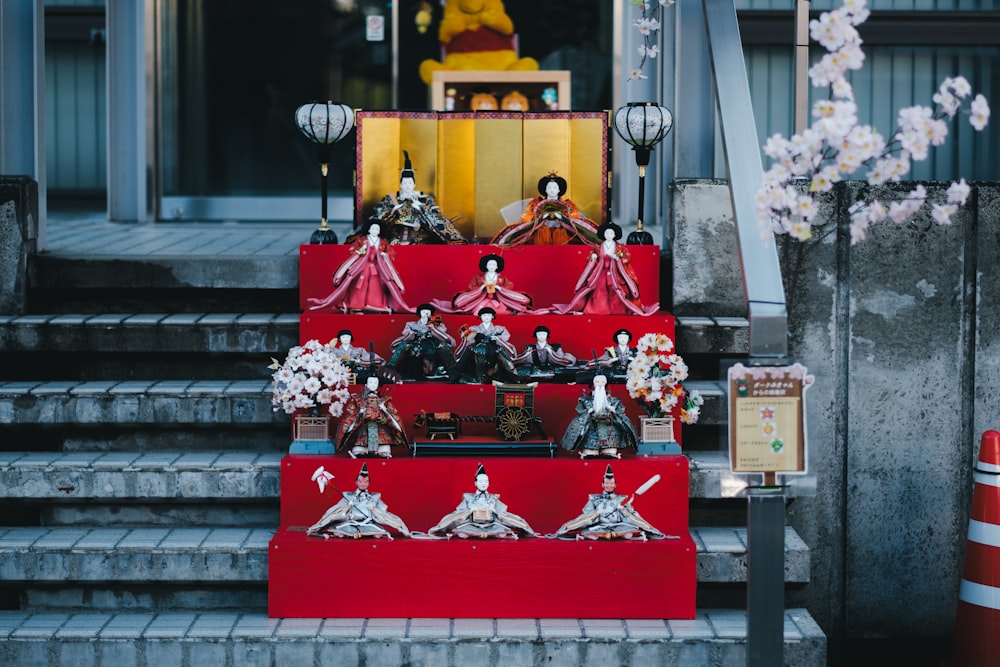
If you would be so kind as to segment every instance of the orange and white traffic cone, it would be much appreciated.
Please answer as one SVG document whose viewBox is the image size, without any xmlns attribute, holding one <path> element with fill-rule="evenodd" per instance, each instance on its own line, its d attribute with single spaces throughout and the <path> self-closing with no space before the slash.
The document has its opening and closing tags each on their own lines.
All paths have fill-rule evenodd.
<svg viewBox="0 0 1000 667">
<path fill-rule="evenodd" d="M 1000 664 L 1000 432 L 989 430 L 982 434 L 978 460 L 974 473 L 974 487 L 963 573 L 960 588 L 953 646 L 953 667 L 995 667 Z"/>
</svg>

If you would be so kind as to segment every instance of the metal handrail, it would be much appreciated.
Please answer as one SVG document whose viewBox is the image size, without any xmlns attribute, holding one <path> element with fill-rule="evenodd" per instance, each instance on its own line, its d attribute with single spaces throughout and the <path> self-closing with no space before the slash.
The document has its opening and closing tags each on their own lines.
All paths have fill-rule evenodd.
<svg viewBox="0 0 1000 667">
<path fill-rule="evenodd" d="M 751 358 L 782 358 L 787 356 L 787 307 L 775 240 L 765 241 L 756 220 L 755 196 L 763 181 L 763 169 L 759 142 L 756 130 L 734 0 L 703 0 L 709 52 L 719 113 L 723 145 L 736 227 L 739 256 L 749 323 L 749 353 Z"/>
</svg>

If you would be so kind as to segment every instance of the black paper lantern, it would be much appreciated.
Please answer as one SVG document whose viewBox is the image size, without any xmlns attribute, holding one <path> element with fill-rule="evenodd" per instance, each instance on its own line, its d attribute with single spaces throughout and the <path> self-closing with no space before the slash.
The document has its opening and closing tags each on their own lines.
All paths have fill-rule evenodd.
<svg viewBox="0 0 1000 667">
<path fill-rule="evenodd" d="M 638 216 L 636 231 L 630 233 L 627 239 L 627 244 L 646 245 L 654 245 L 652 235 L 643 230 L 644 200 L 644 184 L 646 168 L 649 164 L 652 148 L 660 142 L 672 127 L 672 116 L 669 110 L 652 102 L 633 102 L 617 109 L 614 115 L 614 126 L 616 131 L 623 140 L 634 147 L 635 157 L 639 170 Z"/>
<path fill-rule="evenodd" d="M 346 105 L 327 101 L 327 103 L 312 103 L 299 106 L 295 113 L 296 124 L 301 132 L 311 141 L 317 145 L 321 167 L 321 183 L 322 211 L 320 227 L 312 233 L 310 244 L 335 244 L 339 241 L 334 231 L 328 227 L 327 212 L 328 187 L 327 182 L 329 163 L 330 147 L 348 135 L 354 126 L 355 118 L 353 109 Z"/>
</svg>

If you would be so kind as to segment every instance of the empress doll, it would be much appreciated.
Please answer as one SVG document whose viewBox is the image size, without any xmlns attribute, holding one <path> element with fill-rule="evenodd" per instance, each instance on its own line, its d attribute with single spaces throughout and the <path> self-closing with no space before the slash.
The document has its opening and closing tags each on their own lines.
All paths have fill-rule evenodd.
<svg viewBox="0 0 1000 667">
<path fill-rule="evenodd" d="M 511 223 L 495 235 L 491 242 L 496 245 L 507 246 L 527 244 L 542 245 L 552 245 L 572 243 L 595 243 L 599 240 L 597 224 L 584 216 L 570 199 L 563 197 L 567 190 L 566 180 L 558 176 L 553 172 L 539 180 L 538 189 L 540 195 L 531 200 L 522 214 L 520 222 Z"/>
<path fill-rule="evenodd" d="M 505 265 L 503 258 L 495 254 L 487 254 L 480 259 L 479 266 L 481 273 L 472 278 L 467 289 L 454 295 L 450 301 L 435 299 L 431 303 L 444 313 L 476 314 L 482 307 L 491 307 L 498 315 L 515 314 L 530 311 L 532 306 L 532 297 L 527 294 L 514 290 L 514 283 L 501 274 Z"/>
</svg>

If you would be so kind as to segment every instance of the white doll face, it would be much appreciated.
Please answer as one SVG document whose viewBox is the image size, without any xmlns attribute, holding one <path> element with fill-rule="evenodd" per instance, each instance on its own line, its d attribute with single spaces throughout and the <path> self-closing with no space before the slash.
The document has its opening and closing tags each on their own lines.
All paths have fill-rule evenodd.
<svg viewBox="0 0 1000 667">
<path fill-rule="evenodd" d="M 559 195 L 559 183 L 553 180 L 549 180 L 546 185 L 545 188 L 546 195 L 550 198 L 557 198 Z"/>
<path fill-rule="evenodd" d="M 495 316 L 491 313 L 487 312 L 480 315 L 481 322 L 485 324 L 491 324 Z"/>
<path fill-rule="evenodd" d="M 607 378 L 602 375 L 596 375 L 593 381 L 593 385 L 595 389 L 602 389 L 606 387 L 607 383 Z"/>
<path fill-rule="evenodd" d="M 542 343 L 547 342 L 548 336 L 548 331 L 539 331 L 535 334 L 537 342 Z"/>
<path fill-rule="evenodd" d="M 345 347 L 349 347 L 351 343 L 353 338 L 352 334 L 343 334 L 339 336 L 340 345 Z"/>
<path fill-rule="evenodd" d="M 627 333 L 619 333 L 616 338 L 618 344 L 623 347 L 627 346 L 631 337 Z"/>
<path fill-rule="evenodd" d="M 616 481 L 613 477 L 611 478 L 605 478 L 602 485 L 603 491 L 607 493 L 611 493 L 615 491 L 616 487 Z"/>
<path fill-rule="evenodd" d="M 379 385 L 379 381 L 377 377 L 373 377 L 369 376 L 366 381 L 366 388 L 370 391 L 377 391 Z"/>
<path fill-rule="evenodd" d="M 400 181 L 400 192 L 404 194 L 412 194 L 415 189 L 415 183 L 412 177 L 406 176 L 408 177 L 403 177 Z"/>
<path fill-rule="evenodd" d="M 370 236 L 375 237 L 380 234 L 380 224 L 374 223 L 370 225 L 368 232 Z"/>
<path fill-rule="evenodd" d="M 418 314 L 421 320 L 425 322 L 428 321 L 431 315 L 431 310 L 425 308 L 420 310 Z"/>
<path fill-rule="evenodd" d="M 489 477 L 484 473 L 476 476 L 475 485 L 478 490 L 484 492 L 488 490 L 489 484 Z"/>
<path fill-rule="evenodd" d="M 370 482 L 369 476 L 365 475 L 359 475 L 356 481 L 357 489 L 360 491 L 365 491 L 369 488 Z"/>
<path fill-rule="evenodd" d="M 496 272 L 498 267 L 497 261 L 493 259 L 487 260 L 486 267 L 488 272 Z"/>
<path fill-rule="evenodd" d="M 614 230 L 609 228 L 604 231 L 604 238 L 609 241 L 614 240 L 615 236 L 615 232 Z"/>
</svg>

